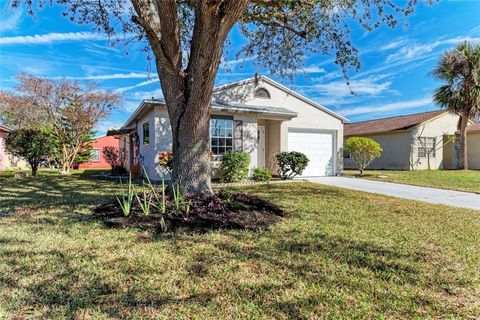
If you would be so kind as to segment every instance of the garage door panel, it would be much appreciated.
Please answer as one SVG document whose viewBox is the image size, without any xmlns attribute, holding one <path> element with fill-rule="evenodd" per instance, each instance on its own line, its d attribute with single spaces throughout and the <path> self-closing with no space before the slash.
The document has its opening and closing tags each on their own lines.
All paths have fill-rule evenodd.
<svg viewBox="0 0 480 320">
<path fill-rule="evenodd" d="M 290 129 L 288 135 L 288 147 L 289 151 L 296 151 L 304 153 L 310 161 L 308 166 L 304 171 L 303 176 L 319 176 L 332 175 L 334 172 L 334 160 L 333 156 L 334 134 L 330 132 L 326 132 L 310 131 Z"/>
</svg>

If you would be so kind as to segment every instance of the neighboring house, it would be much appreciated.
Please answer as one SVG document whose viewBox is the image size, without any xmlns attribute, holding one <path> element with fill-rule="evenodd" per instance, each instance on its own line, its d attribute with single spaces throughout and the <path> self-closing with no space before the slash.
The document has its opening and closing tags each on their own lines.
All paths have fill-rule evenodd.
<svg viewBox="0 0 480 320">
<path fill-rule="evenodd" d="M 428 154 L 430 154 L 430 161 L 431 169 L 440 169 L 448 167 L 452 161 L 449 150 L 455 145 L 451 142 L 451 136 L 457 132 L 459 116 L 444 110 L 427 112 L 366 121 L 346 124 L 344 131 L 345 140 L 353 136 L 370 137 L 379 143 L 383 149 L 382 155 L 368 166 L 368 169 L 412 170 L 421 169 L 428 169 Z M 344 168 L 353 169 L 355 165 L 348 152 L 344 152 Z M 446 156 L 444 160 L 444 152 Z"/>
<path fill-rule="evenodd" d="M 480 170 L 480 123 L 471 123 L 467 128 L 467 139 L 468 161 L 468 165 L 469 169 L 473 169 Z M 448 154 L 445 169 L 457 169 L 459 162 L 459 144 L 457 143 L 454 145 L 449 147 L 445 154 Z"/>
<path fill-rule="evenodd" d="M 467 137 L 468 159 L 468 163 L 469 169 L 475 169 L 480 170 L 480 123 L 475 123 L 467 126 Z"/>
<path fill-rule="evenodd" d="M 5 139 L 7 135 L 11 130 L 6 127 L 0 124 L 0 170 L 24 169 L 28 167 L 28 165 L 26 161 L 10 154 L 6 151 L 5 146 Z"/>
<path fill-rule="evenodd" d="M 7 165 L 8 159 L 7 154 L 5 148 L 5 138 L 8 133 L 10 130 L 7 128 L 1 125 L 0 126 L 0 170 L 3 170 L 7 169 Z"/>
<path fill-rule="evenodd" d="M 120 141 L 116 137 L 110 136 L 100 137 L 95 139 L 92 143 L 92 156 L 90 160 L 91 161 L 80 163 L 78 168 L 89 169 L 110 169 L 111 167 L 106 161 L 103 154 L 103 149 L 108 146 L 115 147 L 120 151 Z"/>
<path fill-rule="evenodd" d="M 250 169 L 257 167 L 268 167 L 275 171 L 275 155 L 281 151 L 299 151 L 305 153 L 311 161 L 304 172 L 304 176 L 319 176 L 334 175 L 342 172 L 339 159 L 343 140 L 343 124 L 348 120 L 317 103 L 266 77 L 261 76 L 240 81 L 215 88 L 211 106 L 211 135 L 210 139 L 211 149 L 214 155 L 212 165 L 214 169 L 218 167 L 221 155 L 226 151 L 239 150 L 247 152 L 251 157 Z M 143 165 L 151 178 L 160 179 L 164 174 L 158 164 L 158 156 L 160 152 L 171 151 L 172 147 L 170 124 L 164 100 L 151 99 L 143 101 L 123 126 L 117 130 L 111 129 L 108 134 L 119 137 L 128 154 L 128 165 Z"/>
</svg>

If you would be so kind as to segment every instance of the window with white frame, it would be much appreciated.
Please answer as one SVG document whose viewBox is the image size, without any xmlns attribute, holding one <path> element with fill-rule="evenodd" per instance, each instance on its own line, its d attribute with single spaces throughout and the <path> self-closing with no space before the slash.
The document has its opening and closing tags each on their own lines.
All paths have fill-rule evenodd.
<svg viewBox="0 0 480 320">
<path fill-rule="evenodd" d="M 100 161 L 100 149 L 92 149 L 91 152 L 91 161 L 97 162 Z"/>
<path fill-rule="evenodd" d="M 419 147 L 418 148 L 418 157 L 425 158 L 426 158 L 429 153 L 432 159 L 436 156 L 436 152 L 435 148 L 436 144 L 436 138 L 434 137 L 419 137 L 420 143 Z"/>
<path fill-rule="evenodd" d="M 343 149 L 343 158 L 345 159 L 349 159 L 351 158 L 351 154 L 349 150 Z"/>
<path fill-rule="evenodd" d="M 148 145 L 150 140 L 150 133 L 149 126 L 149 122 L 145 122 L 144 124 L 143 122 L 143 145 Z"/>
<path fill-rule="evenodd" d="M 221 118 L 212 118 L 210 121 L 210 138 L 211 150 L 214 155 L 221 155 L 226 152 L 233 151 L 233 119 Z"/>
</svg>

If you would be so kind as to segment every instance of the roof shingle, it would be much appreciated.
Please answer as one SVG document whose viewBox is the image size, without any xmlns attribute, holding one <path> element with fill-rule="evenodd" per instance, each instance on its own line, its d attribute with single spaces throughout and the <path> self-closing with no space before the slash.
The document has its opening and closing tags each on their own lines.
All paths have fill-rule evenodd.
<svg viewBox="0 0 480 320">
<path fill-rule="evenodd" d="M 372 134 L 407 129 L 447 112 L 446 110 L 439 110 L 435 111 L 413 114 L 379 119 L 352 123 L 346 123 L 344 127 L 344 136 L 350 136 Z"/>
</svg>

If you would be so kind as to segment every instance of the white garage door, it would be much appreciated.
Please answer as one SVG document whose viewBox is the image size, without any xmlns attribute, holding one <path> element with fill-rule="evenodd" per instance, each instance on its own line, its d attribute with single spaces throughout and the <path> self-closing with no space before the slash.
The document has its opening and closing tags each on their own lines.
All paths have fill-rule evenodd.
<svg viewBox="0 0 480 320">
<path fill-rule="evenodd" d="M 302 176 L 325 176 L 334 174 L 333 140 L 334 134 L 330 132 L 307 131 L 303 130 L 289 129 L 288 136 L 288 151 L 296 151 L 304 153 L 310 161 Z"/>
</svg>

